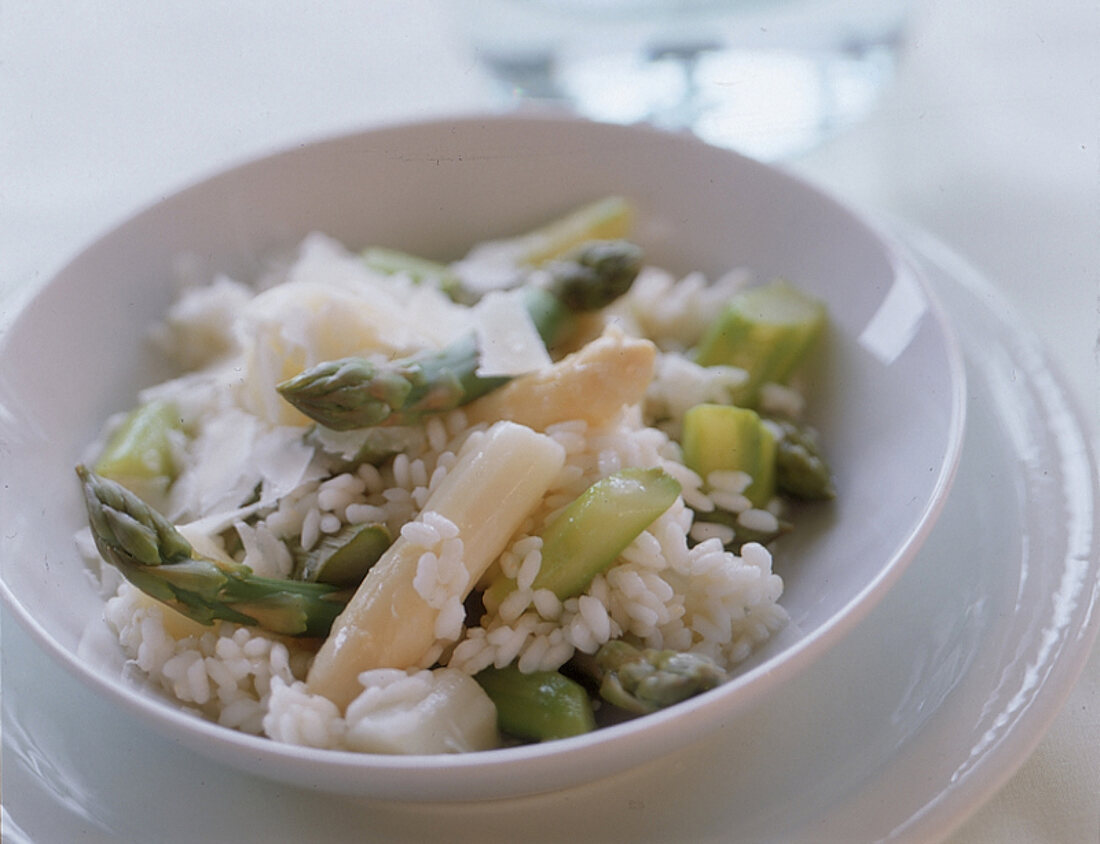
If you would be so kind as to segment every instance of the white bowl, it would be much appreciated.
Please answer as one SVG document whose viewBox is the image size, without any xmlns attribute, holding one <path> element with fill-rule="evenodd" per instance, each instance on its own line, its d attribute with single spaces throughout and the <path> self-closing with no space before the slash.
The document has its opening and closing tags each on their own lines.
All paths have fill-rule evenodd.
<svg viewBox="0 0 1100 844">
<path fill-rule="evenodd" d="M 951 330 L 928 288 L 874 228 L 833 200 L 794 177 L 685 136 L 543 116 L 487 116 L 382 128 L 300 147 L 229 170 L 158 203 L 108 233 L 73 260 L 12 319 L 0 339 L 0 404 L 2 592 L 7 607 L 50 653 L 97 690 L 177 741 L 230 765 L 302 787 L 402 800 L 490 799 L 562 788 L 610 774 L 708 736 L 836 644 L 889 589 L 924 540 L 945 499 L 959 456 L 964 419 L 964 369 Z M 640 208 L 640 240 L 650 262 L 677 271 L 700 270 L 712 276 L 735 266 L 748 266 L 762 279 L 781 275 L 828 302 L 833 323 L 825 355 L 818 361 L 809 419 L 821 429 L 840 492 L 836 505 L 807 510 L 776 553 L 791 622 L 726 685 L 668 710 L 575 739 L 460 756 L 396 757 L 317 751 L 278 744 L 207 723 L 122 680 L 122 655 L 103 631 L 103 602 L 71 539 L 85 519 L 72 466 L 109 414 L 130 405 L 138 388 L 165 376 L 143 353 L 144 333 L 175 295 L 173 261 L 183 253 L 201 256 L 210 269 L 250 278 L 259 258 L 319 229 L 352 246 L 383 244 L 441 258 L 458 257 L 475 241 L 521 232 L 582 202 L 608 194 L 628 195 Z"/>
</svg>

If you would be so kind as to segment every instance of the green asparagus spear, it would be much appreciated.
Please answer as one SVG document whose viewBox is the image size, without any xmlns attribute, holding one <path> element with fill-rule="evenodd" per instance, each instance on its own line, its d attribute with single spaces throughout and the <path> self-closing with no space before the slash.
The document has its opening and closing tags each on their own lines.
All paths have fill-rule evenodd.
<svg viewBox="0 0 1100 844">
<path fill-rule="evenodd" d="M 256 576 L 248 566 L 195 557 L 191 545 L 169 521 L 119 484 L 78 466 L 84 499 L 95 544 L 106 562 L 115 566 L 134 586 L 189 618 L 208 625 L 219 619 L 246 625 L 257 625 L 278 634 L 294 636 L 324 636 L 345 603 L 335 587 L 323 584 L 296 582 Z"/>
<path fill-rule="evenodd" d="M 479 361 L 476 339 L 470 335 L 441 350 L 379 364 L 356 356 L 322 363 L 276 386 L 280 394 L 304 414 L 331 429 L 344 430 L 381 425 L 414 424 L 427 414 L 442 412 L 469 402 L 506 383 L 510 378 L 477 376 Z M 619 297 L 629 288 L 641 266 L 641 253 L 636 246 L 622 241 L 590 243 L 570 260 L 554 262 L 543 267 L 549 278 L 546 288 L 527 287 L 525 304 L 543 341 L 551 347 L 567 332 L 572 313 L 599 308 Z"/>
<path fill-rule="evenodd" d="M 526 741 L 542 741 L 569 737 L 589 732 L 595 728 L 593 709 L 587 693 L 581 685 L 555 671 L 541 671 L 525 674 L 513 665 L 502 669 L 488 668 L 479 673 L 474 677 L 497 707 L 498 725 L 502 732 Z"/>
<path fill-rule="evenodd" d="M 776 444 L 776 486 L 780 493 L 807 500 L 829 500 L 835 498 L 836 492 L 830 468 L 815 437 L 809 429 L 789 419 L 776 417 L 769 420 L 779 428 L 782 434 Z"/>
<path fill-rule="evenodd" d="M 622 640 L 613 640 L 604 644 L 597 653 L 595 661 L 600 677 L 600 696 L 609 703 L 635 714 L 646 714 L 684 700 L 720 685 L 727 679 L 727 673 L 708 656 L 687 652 L 637 648 Z"/>
<path fill-rule="evenodd" d="M 333 430 L 349 430 L 380 425 L 412 425 L 424 415 L 452 409 L 506 383 L 507 377 L 482 378 L 477 375 L 478 353 L 475 337 L 467 336 L 439 351 L 384 363 L 375 363 L 361 357 L 349 357 L 319 364 L 278 385 L 279 393 L 305 415 Z"/>
<path fill-rule="evenodd" d="M 542 565 L 532 585 L 532 589 L 549 589 L 562 600 L 582 593 L 595 576 L 611 565 L 634 539 L 673 504 L 681 490 L 680 484 L 661 469 L 629 468 L 599 480 L 587 489 L 542 531 Z M 487 606 L 498 606 L 516 587 L 515 581 L 502 575 L 492 583 L 483 596 Z"/>
</svg>

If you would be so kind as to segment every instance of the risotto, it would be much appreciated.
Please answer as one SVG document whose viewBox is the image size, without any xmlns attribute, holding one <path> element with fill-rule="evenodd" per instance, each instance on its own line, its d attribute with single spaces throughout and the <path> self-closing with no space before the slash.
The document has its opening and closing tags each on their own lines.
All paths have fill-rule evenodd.
<svg viewBox="0 0 1100 844">
<path fill-rule="evenodd" d="M 743 269 L 712 280 L 623 261 L 614 238 L 629 232 L 630 203 L 615 198 L 584 208 L 529 235 L 480 245 L 461 261 L 443 265 L 384 249 L 354 252 L 318 233 L 255 279 L 190 279 L 151 338 L 182 374 L 141 392 L 136 409 L 110 419 L 80 468 L 91 525 L 77 536 L 108 594 L 105 614 L 134 675 L 204 719 L 285 743 L 375 753 L 463 752 L 573 735 L 713 689 L 785 623 L 781 579 L 772 569 L 771 542 L 789 529 L 787 501 L 834 495 L 814 434 L 804 423 L 797 365 L 821 330 L 819 309 L 794 355 L 789 325 L 780 341 L 750 325 L 747 342 L 772 346 L 765 355 L 738 357 L 720 313 L 762 287 Z M 596 302 L 577 292 L 607 276 L 610 259 L 617 288 Z"/>
</svg>

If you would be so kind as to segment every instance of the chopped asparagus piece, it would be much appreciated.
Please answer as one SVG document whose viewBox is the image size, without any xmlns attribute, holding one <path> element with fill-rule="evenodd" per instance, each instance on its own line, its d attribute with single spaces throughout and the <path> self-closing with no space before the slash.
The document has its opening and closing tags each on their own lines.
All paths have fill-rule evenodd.
<svg viewBox="0 0 1100 844">
<path fill-rule="evenodd" d="M 671 650 L 639 649 L 622 640 L 613 640 L 604 644 L 596 654 L 596 664 L 600 673 L 600 696 L 606 701 L 627 711 L 639 714 L 647 714 L 679 702 L 721 685 L 727 678 L 726 672 L 713 660 L 705 655 Z"/>
<path fill-rule="evenodd" d="M 801 363 L 824 329 L 826 321 L 825 305 L 782 280 L 747 290 L 734 297 L 704 335 L 694 352 L 696 362 L 703 366 L 730 365 L 744 369 L 748 375 L 746 382 L 738 388 L 734 403 L 745 406 L 756 406 L 760 388 L 766 383 L 785 383 Z"/>
<path fill-rule="evenodd" d="M 582 593 L 595 576 L 609 567 L 636 537 L 673 504 L 681 490 L 680 484 L 662 469 L 626 469 L 597 481 L 563 511 L 542 533 L 542 564 L 531 588 L 551 590 L 562 600 Z M 514 579 L 501 576 L 491 584 L 484 597 L 487 606 L 497 606 L 516 586 Z"/>
<path fill-rule="evenodd" d="M 595 729 L 595 721 L 591 702 L 584 688 L 574 681 L 555 671 L 540 671 L 524 674 L 514 665 L 501 669 L 489 668 L 477 674 L 475 678 L 496 706 L 498 725 L 502 732 L 517 738 L 530 741 L 544 741 L 584 734 Z"/>
<path fill-rule="evenodd" d="M 744 492 L 754 507 L 765 507 L 775 494 L 775 438 L 755 411 L 746 408 L 706 403 L 690 408 L 683 416 L 682 445 L 685 464 L 705 480 L 714 471 L 743 471 L 753 479 Z"/>
<path fill-rule="evenodd" d="M 173 452 L 173 437 L 184 429 L 176 406 L 170 401 L 154 400 L 135 408 L 112 435 L 94 467 L 96 473 L 119 483 L 142 498 L 155 504 L 160 502 L 178 473 Z"/>
<path fill-rule="evenodd" d="M 356 587 L 374 564 L 392 543 L 392 537 L 388 529 L 382 524 L 346 525 L 337 533 L 323 537 L 316 546 L 308 551 L 298 548 L 294 554 L 295 562 L 293 578 L 301 581 L 325 583 L 341 587 Z"/>
<path fill-rule="evenodd" d="M 622 197 L 610 196 L 580 207 L 563 216 L 512 240 L 516 247 L 517 258 L 522 263 L 536 265 L 562 257 L 589 241 L 596 240 L 612 240 L 627 237 L 633 225 L 635 213 L 632 204 Z"/>
<path fill-rule="evenodd" d="M 193 620 L 208 625 L 219 619 L 246 625 L 257 625 L 275 633 L 293 636 L 323 636 L 344 605 L 335 587 L 323 584 L 298 582 L 256 576 L 247 565 L 195 557 L 191 545 L 170 522 L 121 485 L 79 466 L 76 471 L 80 479 L 94 541 L 104 560 L 117 568 L 137 588 Z"/>
<path fill-rule="evenodd" d="M 356 356 L 322 363 L 277 386 L 279 393 L 305 415 L 334 430 L 347 430 L 377 425 L 412 424 L 429 414 L 443 412 L 469 402 L 509 382 L 509 377 L 482 377 L 477 374 L 479 359 L 477 343 L 470 335 L 441 350 L 380 364 Z M 526 289 L 526 305 L 544 342 L 550 347 L 559 340 L 571 313 L 580 308 L 602 307 L 620 296 L 629 286 L 640 268 L 640 254 L 634 245 L 621 242 L 592 244 L 572 261 L 553 264 L 547 290 Z"/>
<path fill-rule="evenodd" d="M 831 471 L 824 457 L 816 438 L 809 429 L 791 420 L 783 418 L 771 418 L 770 422 L 779 427 L 782 434 L 776 444 L 776 485 L 780 493 L 807 500 L 829 500 L 835 498 L 836 492 Z"/>
</svg>

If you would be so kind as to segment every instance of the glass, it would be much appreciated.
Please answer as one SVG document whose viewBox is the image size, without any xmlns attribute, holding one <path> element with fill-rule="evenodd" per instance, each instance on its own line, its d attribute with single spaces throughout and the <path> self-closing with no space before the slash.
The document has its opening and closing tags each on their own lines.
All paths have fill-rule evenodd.
<svg viewBox="0 0 1100 844">
<path fill-rule="evenodd" d="M 496 83 L 501 100 L 516 105 L 531 103 L 568 108 L 591 119 L 620 123 L 646 122 L 668 128 L 690 130 L 709 142 L 767 160 L 787 158 L 809 150 L 866 115 L 893 78 L 909 3 L 905 0 L 463 0 L 455 5 L 474 51 Z"/>
</svg>

